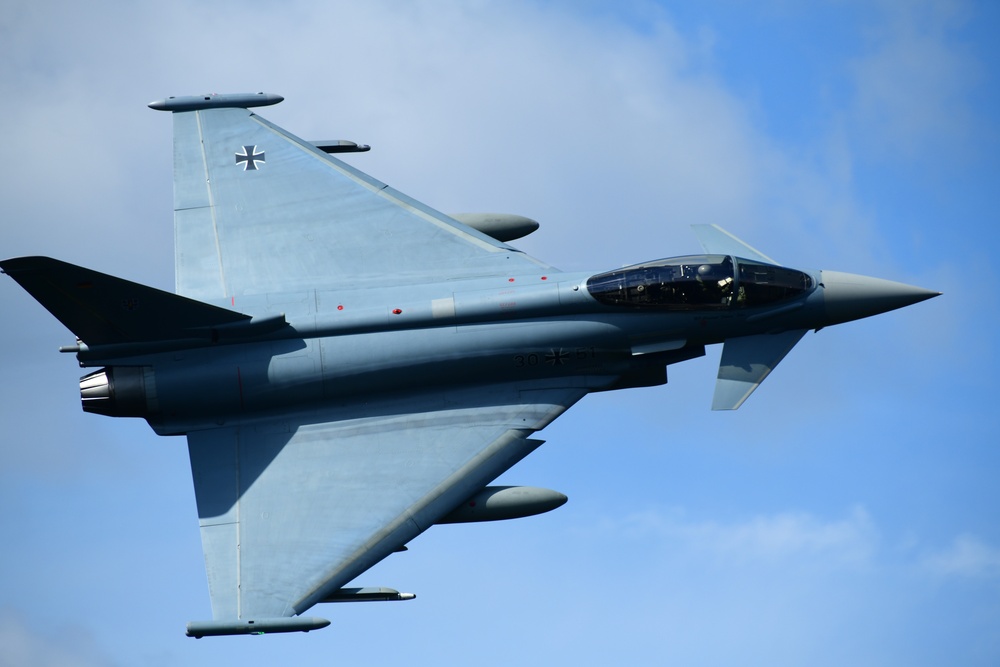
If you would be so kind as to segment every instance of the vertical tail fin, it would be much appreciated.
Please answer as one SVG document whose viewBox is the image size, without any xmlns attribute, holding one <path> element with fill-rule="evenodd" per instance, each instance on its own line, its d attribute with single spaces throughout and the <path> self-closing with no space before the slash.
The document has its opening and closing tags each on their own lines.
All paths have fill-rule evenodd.
<svg viewBox="0 0 1000 667">
<path fill-rule="evenodd" d="M 23 257 L 1 261 L 0 267 L 81 340 L 89 346 L 109 344 L 168 340 L 191 337 L 193 330 L 250 320 L 249 316 L 46 257 Z"/>
<path fill-rule="evenodd" d="M 731 255 L 747 259 L 759 261 L 769 264 L 779 264 L 772 259 L 744 242 L 717 225 L 698 224 L 691 227 L 693 231 L 706 252 L 712 254 L 722 254 Z"/>
</svg>

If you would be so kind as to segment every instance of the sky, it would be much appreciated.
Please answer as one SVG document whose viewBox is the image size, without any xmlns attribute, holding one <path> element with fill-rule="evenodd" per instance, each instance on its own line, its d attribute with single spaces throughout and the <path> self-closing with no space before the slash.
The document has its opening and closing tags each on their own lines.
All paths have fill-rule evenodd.
<svg viewBox="0 0 1000 667">
<path fill-rule="evenodd" d="M 601 271 L 650 259 L 700 252 L 690 224 L 717 223 L 787 266 L 868 274 L 944 292 L 943 296 L 906 309 L 809 334 L 738 412 L 709 411 L 720 349 L 670 369 L 669 385 L 589 396 L 539 435 L 548 442 L 499 480 L 564 491 L 568 505 L 540 517 L 488 524 L 437 526 L 357 580 L 417 593 L 414 602 L 317 606 L 332 626 L 310 634 L 189 639 L 183 624 L 211 616 L 184 439 L 156 437 L 144 422 L 82 414 L 76 360 L 55 350 L 74 338 L 10 279 L 0 276 L 0 508 L 0 664 L 81 667 L 240 664 L 439 664 L 884 665 L 1000 665 L 1000 417 L 997 398 L 996 194 L 1000 176 L 1000 4 L 957 0 L 700 2 L 600 1 L 138 2 L 7 2 L 0 14 L 0 119 L 5 130 L 0 174 L 0 256 L 47 255 L 167 290 L 173 287 L 171 119 L 144 106 L 169 95 L 267 91 L 287 98 L 260 114 L 303 138 L 345 138 L 373 146 L 350 163 L 440 211 L 507 211 L 540 220 L 541 230 L 513 245 L 566 271 Z"/>
</svg>

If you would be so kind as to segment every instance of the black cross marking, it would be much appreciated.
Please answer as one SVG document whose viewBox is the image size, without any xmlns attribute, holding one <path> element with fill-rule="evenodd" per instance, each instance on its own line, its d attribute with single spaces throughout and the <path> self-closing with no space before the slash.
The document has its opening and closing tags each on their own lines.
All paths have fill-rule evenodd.
<svg viewBox="0 0 1000 667">
<path fill-rule="evenodd" d="M 551 349 L 545 356 L 545 362 L 550 365 L 561 365 L 565 364 L 568 357 L 568 354 L 561 348 L 557 350 Z"/>
<path fill-rule="evenodd" d="M 256 153 L 257 146 L 253 146 L 243 146 L 243 153 L 235 153 L 236 164 L 243 164 L 244 171 L 251 170 L 257 170 L 257 162 L 264 163 L 265 152 Z"/>
</svg>

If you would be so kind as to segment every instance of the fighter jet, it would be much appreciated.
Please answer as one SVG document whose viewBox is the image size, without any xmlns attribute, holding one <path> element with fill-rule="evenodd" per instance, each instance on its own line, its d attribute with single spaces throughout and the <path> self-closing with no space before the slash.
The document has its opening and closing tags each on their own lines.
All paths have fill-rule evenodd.
<svg viewBox="0 0 1000 667">
<path fill-rule="evenodd" d="M 716 226 L 694 227 L 705 252 L 605 271 L 567 274 L 507 244 L 537 228 L 537 222 L 520 216 L 484 214 L 446 216 L 332 156 L 368 149 L 348 141 L 305 141 L 250 111 L 283 98 L 261 93 L 168 98 L 148 105 L 173 115 L 176 294 L 45 257 L 20 257 L 0 262 L 1 268 L 76 335 L 77 343 L 62 347 L 90 371 L 79 380 L 84 412 L 145 419 L 157 434 L 187 439 L 212 607 L 212 619 L 187 624 L 189 637 L 310 631 L 330 622 L 304 613 L 320 603 L 414 598 L 387 587 L 348 588 L 358 576 L 435 524 L 518 518 L 554 509 L 567 500 L 561 493 L 540 488 L 488 486 L 493 480 L 543 443 L 534 435 L 589 393 L 666 384 L 667 366 L 703 355 L 707 345 L 724 344 L 712 409 L 738 409 L 806 332 L 908 306 L 939 293 L 858 274 L 784 267 Z"/>
</svg>

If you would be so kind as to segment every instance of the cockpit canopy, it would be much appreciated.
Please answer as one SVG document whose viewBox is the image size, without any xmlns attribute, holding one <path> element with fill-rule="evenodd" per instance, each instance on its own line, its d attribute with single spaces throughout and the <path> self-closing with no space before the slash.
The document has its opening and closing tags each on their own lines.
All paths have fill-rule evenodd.
<svg viewBox="0 0 1000 667">
<path fill-rule="evenodd" d="M 812 288 L 813 280 L 809 275 L 801 271 L 739 258 L 722 255 L 697 255 L 671 258 L 633 266 L 592 276 L 586 283 L 587 289 L 594 298 L 605 304 L 664 310 L 715 310 L 761 306 L 799 296 Z"/>
</svg>

